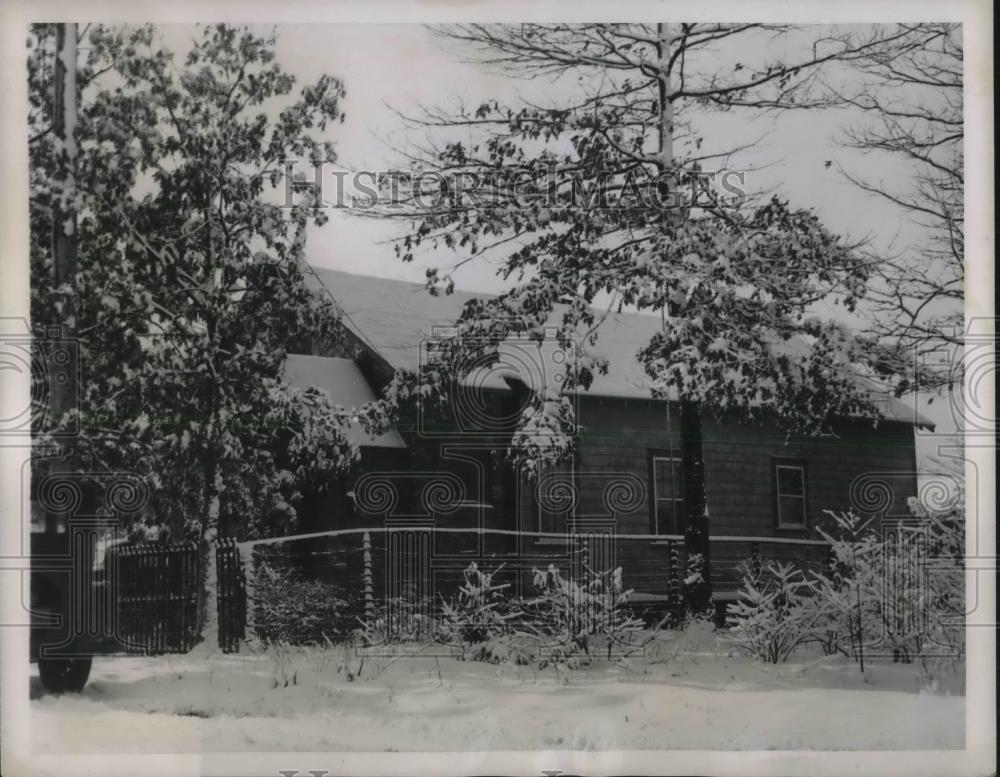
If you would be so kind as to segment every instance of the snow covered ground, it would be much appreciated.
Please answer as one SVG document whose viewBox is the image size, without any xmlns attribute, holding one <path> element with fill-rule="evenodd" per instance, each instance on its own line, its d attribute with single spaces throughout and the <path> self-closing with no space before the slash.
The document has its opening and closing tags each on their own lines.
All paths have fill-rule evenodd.
<svg viewBox="0 0 1000 777">
<path fill-rule="evenodd" d="M 854 663 L 810 656 L 780 666 L 764 666 L 731 652 L 709 628 L 665 635 L 641 656 L 576 670 L 488 664 L 426 655 L 394 658 L 368 656 L 360 671 L 358 654 L 338 648 L 205 657 L 105 658 L 96 660 L 89 685 L 81 695 L 50 696 L 32 679 L 32 736 L 35 752 L 74 753 L 301 751 L 724 749 L 942 749 L 963 747 L 965 712 L 962 678 L 955 675 L 929 689 L 915 667 L 880 663 L 861 675 Z"/>
</svg>

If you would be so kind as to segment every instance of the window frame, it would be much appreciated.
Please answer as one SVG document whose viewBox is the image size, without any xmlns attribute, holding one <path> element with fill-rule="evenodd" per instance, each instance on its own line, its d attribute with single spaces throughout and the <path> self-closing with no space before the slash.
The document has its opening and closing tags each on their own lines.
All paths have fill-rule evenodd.
<svg viewBox="0 0 1000 777">
<path fill-rule="evenodd" d="M 649 530 L 652 535 L 661 536 L 675 534 L 683 534 L 683 518 L 685 514 L 685 499 L 683 479 L 682 460 L 680 453 L 659 449 L 647 449 L 647 455 L 649 494 Z M 659 525 L 658 504 L 659 500 L 656 491 L 656 464 L 658 460 L 676 462 L 681 472 L 675 495 L 670 499 L 661 500 L 674 502 L 673 527 L 667 531 L 660 529 Z"/>
<path fill-rule="evenodd" d="M 774 528 L 782 530 L 800 531 L 809 529 L 808 469 L 807 462 L 803 459 L 783 457 L 771 457 L 771 468 L 773 513 Z M 780 469 L 793 470 L 799 470 L 801 475 L 802 489 L 801 494 L 783 493 L 779 491 L 779 473 Z M 781 511 L 781 500 L 783 498 L 800 498 L 802 502 L 802 523 L 790 523 L 782 520 Z"/>
</svg>

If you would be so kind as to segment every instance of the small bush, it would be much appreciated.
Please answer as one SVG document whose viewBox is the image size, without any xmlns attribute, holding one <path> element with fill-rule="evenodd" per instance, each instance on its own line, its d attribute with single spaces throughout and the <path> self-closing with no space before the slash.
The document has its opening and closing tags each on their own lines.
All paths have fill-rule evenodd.
<svg viewBox="0 0 1000 777">
<path fill-rule="evenodd" d="M 927 522 L 929 543 L 928 552 L 930 570 L 928 576 L 929 599 L 928 642 L 936 656 L 930 663 L 959 663 L 965 657 L 965 528 L 963 491 L 953 508 L 945 510 L 934 510 L 923 505 L 916 499 L 911 500 L 910 507 L 916 517 Z"/>
<path fill-rule="evenodd" d="M 742 584 L 737 602 L 729 607 L 728 616 L 731 638 L 739 649 L 759 660 L 771 663 L 783 663 L 809 635 L 812 618 L 808 593 L 809 585 L 800 571 L 789 565 L 771 561 L 756 574 L 746 562 L 742 566 Z"/>
<path fill-rule="evenodd" d="M 287 571 L 262 564 L 258 569 L 254 585 L 255 629 L 258 638 L 266 642 L 297 644 L 318 643 L 345 638 L 355 625 L 348 602 L 342 596 L 338 587 L 323 581 L 299 579 Z"/>
<path fill-rule="evenodd" d="M 606 647 L 608 659 L 616 647 L 629 645 L 644 624 L 632 616 L 627 604 L 632 591 L 623 589 L 621 568 L 599 573 L 589 572 L 590 580 L 583 585 L 562 577 L 556 566 L 550 565 L 546 571 L 534 569 L 534 582 L 540 593 L 537 597 L 524 603 L 532 627 L 538 635 L 555 644 L 551 649 L 557 657 L 566 658 L 576 655 L 589 656 L 597 643 Z"/>
<path fill-rule="evenodd" d="M 817 531 L 830 543 L 832 558 L 828 568 L 813 573 L 813 587 L 816 594 L 813 609 L 815 616 L 813 627 L 814 638 L 834 650 L 854 659 L 863 671 L 866 650 L 876 646 L 883 633 L 882 626 L 885 600 L 884 575 L 886 558 L 884 545 L 872 519 L 860 516 L 851 511 L 841 513 L 825 511 L 831 523 L 828 527 L 817 526 Z"/>
<path fill-rule="evenodd" d="M 593 652 L 605 647 L 610 658 L 615 647 L 630 645 L 643 627 L 642 621 L 632 617 L 628 607 L 630 591 L 623 589 L 621 568 L 599 574 L 588 570 L 588 581 L 582 585 L 563 577 L 554 565 L 543 571 L 534 569 L 534 581 L 539 595 L 528 599 L 512 599 L 507 596 L 508 585 L 495 583 L 499 568 L 487 574 L 473 562 L 464 572 L 464 579 L 454 599 L 442 601 L 437 627 L 437 638 L 449 643 L 461 645 L 464 658 L 495 663 L 529 664 L 538 654 L 545 653 L 545 664 L 581 665 L 589 660 Z"/>
<path fill-rule="evenodd" d="M 465 659 L 497 664 L 510 663 L 517 665 L 530 665 L 536 656 L 521 642 L 524 641 L 511 636 L 505 636 L 472 645 L 464 654 Z"/>
<path fill-rule="evenodd" d="M 964 570 L 963 565 L 964 521 L 961 511 L 933 512 L 912 499 L 910 506 L 916 520 L 911 525 L 889 532 L 879 531 L 873 521 L 850 512 L 840 513 L 825 511 L 833 523 L 828 530 L 819 527 L 819 533 L 830 542 L 833 560 L 830 568 L 813 574 L 815 634 L 824 636 L 832 649 L 854 659 L 863 671 L 867 655 L 891 655 L 894 661 L 905 663 L 927 659 L 960 661 L 964 655 Z"/>
<path fill-rule="evenodd" d="M 402 597 L 394 597 L 376 606 L 372 618 L 355 620 L 355 624 L 359 623 L 362 640 L 369 645 L 380 645 L 399 644 L 428 641 L 433 639 L 438 630 L 437 623 L 430 613 L 430 600 L 425 598 L 413 599 Z"/>
<path fill-rule="evenodd" d="M 493 582 L 502 565 L 491 573 L 484 573 L 474 561 L 463 573 L 464 580 L 456 597 L 450 601 L 442 601 L 439 626 L 441 638 L 446 641 L 476 644 L 485 642 L 510 633 L 512 621 L 519 617 L 520 612 L 512 608 L 505 595 L 509 585 L 498 585 Z"/>
</svg>

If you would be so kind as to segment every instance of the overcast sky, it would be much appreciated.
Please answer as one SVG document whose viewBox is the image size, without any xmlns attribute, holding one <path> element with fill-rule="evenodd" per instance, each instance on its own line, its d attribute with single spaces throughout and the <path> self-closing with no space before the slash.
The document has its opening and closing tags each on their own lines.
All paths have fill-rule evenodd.
<svg viewBox="0 0 1000 777">
<path fill-rule="evenodd" d="M 346 84 L 345 122 L 330 126 L 329 137 L 336 145 L 341 163 L 351 169 L 376 170 L 399 166 L 399 158 L 385 141 L 404 142 L 408 136 L 393 108 L 406 112 L 420 105 L 445 105 L 458 98 L 475 105 L 493 97 L 512 102 L 529 89 L 533 98 L 545 90 L 546 84 L 527 84 L 497 75 L 460 59 L 460 51 L 446 48 L 426 27 L 413 24 L 278 25 L 278 61 L 302 83 L 313 81 L 324 73 L 338 77 Z M 795 206 L 815 208 L 828 228 L 853 240 L 869 236 L 879 247 L 900 246 L 919 238 L 919 231 L 903 219 L 900 211 L 880 198 L 864 194 L 846 182 L 828 160 L 872 178 L 905 183 L 906 170 L 885 155 L 864 155 L 837 145 L 843 128 L 858 118 L 856 113 L 840 110 L 790 112 L 753 119 L 739 110 L 715 116 L 709 126 L 717 144 L 727 140 L 746 141 L 768 133 L 758 147 L 738 160 L 752 188 L 773 189 Z M 402 265 L 385 243 L 399 226 L 338 214 L 324 227 L 313 231 L 307 244 L 311 262 L 321 266 L 379 276 L 424 281 L 424 267 L 446 263 L 451 256 L 441 254 L 412 265 Z M 496 291 L 499 286 L 490 269 L 471 262 L 455 276 L 460 287 L 480 291 Z M 197 32 L 187 25 L 160 27 L 166 44 L 181 53 Z"/>
<path fill-rule="evenodd" d="M 290 71 L 309 81 L 325 72 L 343 79 L 347 87 L 346 121 L 331 130 L 342 162 L 353 169 L 379 169 L 397 160 L 382 138 L 406 139 L 400 121 L 389 106 L 405 111 L 421 104 L 445 104 L 459 97 L 475 105 L 489 98 L 511 99 L 528 87 L 537 93 L 544 85 L 518 83 L 459 60 L 457 51 L 448 51 L 426 28 L 416 25 L 303 25 L 278 28 L 279 61 Z M 913 240 L 917 234 L 902 221 L 900 212 L 885 202 L 862 193 L 843 180 L 835 168 L 824 166 L 829 159 L 888 181 L 901 180 L 905 173 L 890 159 L 862 155 L 838 146 L 835 140 L 845 123 L 857 117 L 845 111 L 802 111 L 752 120 L 742 111 L 713 117 L 712 132 L 723 138 L 751 138 L 770 133 L 754 153 L 744 156 L 750 185 L 764 189 L 773 187 L 795 205 L 816 208 L 830 230 L 855 238 L 871 236 L 882 246 Z M 390 225 L 347 217 L 335 219 L 311 236 L 308 253 L 314 264 L 382 276 L 423 281 L 423 266 L 405 266 L 395 259 L 390 246 L 379 244 L 393 233 Z M 456 277 L 460 287 L 487 292 L 498 288 L 490 270 L 474 263 L 463 268 Z M 431 265 L 448 260 L 440 256 L 426 260 Z"/>
</svg>

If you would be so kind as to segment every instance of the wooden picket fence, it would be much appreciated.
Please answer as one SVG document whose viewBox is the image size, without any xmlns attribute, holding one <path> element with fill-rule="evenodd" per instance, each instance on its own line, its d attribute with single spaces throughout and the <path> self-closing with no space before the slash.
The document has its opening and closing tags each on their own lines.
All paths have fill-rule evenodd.
<svg viewBox="0 0 1000 777">
<path fill-rule="evenodd" d="M 577 579 L 588 566 L 606 570 L 616 562 L 626 568 L 625 586 L 635 591 L 631 599 L 634 610 L 648 621 L 673 625 L 683 622 L 685 614 L 686 551 L 682 537 L 617 537 L 613 540 L 622 559 L 617 561 L 602 535 L 582 535 L 575 540 L 521 555 L 498 555 L 487 548 L 432 560 L 428 542 L 412 547 L 391 541 L 412 533 L 430 539 L 430 530 L 345 531 L 319 545 L 311 537 L 302 552 L 271 558 L 269 564 L 286 566 L 303 580 L 323 580 L 347 602 L 357 621 L 372 621 L 378 601 L 406 598 L 433 600 L 456 590 L 464 569 L 474 562 L 482 569 L 493 570 L 514 595 L 530 589 L 534 569 L 553 564 Z M 169 545 L 149 544 L 115 546 L 108 552 L 108 568 L 114 582 L 118 639 L 124 652 L 150 655 L 187 652 L 200 641 L 205 618 L 204 569 L 208 549 L 202 543 L 186 542 Z M 739 563 L 746 560 L 757 574 L 765 561 L 791 559 L 812 566 L 828 565 L 829 547 L 823 542 L 767 538 L 713 537 L 712 560 L 713 587 L 723 606 L 734 599 L 739 582 Z M 238 652 L 248 632 L 248 590 L 240 544 L 226 537 L 216 545 L 219 648 L 226 653 Z M 295 543 L 298 538 L 277 538 L 247 544 Z"/>
<path fill-rule="evenodd" d="M 192 541 L 165 545 L 151 543 L 115 546 L 109 550 L 106 562 L 115 601 L 116 622 L 114 630 L 120 648 L 124 653 L 150 655 L 188 652 L 200 641 L 204 620 L 204 547 Z M 237 652 L 245 634 L 246 614 L 246 592 L 242 561 L 235 540 L 223 539 L 217 546 L 216 554 L 218 577 L 219 647 L 225 652 Z"/>
<path fill-rule="evenodd" d="M 106 564 L 116 603 L 115 635 L 121 650 L 127 653 L 151 655 L 187 652 L 198 642 L 202 623 L 202 554 L 196 542 L 185 542 L 168 545 L 146 544 L 117 546 L 109 549 Z"/>
<path fill-rule="evenodd" d="M 226 653 L 238 652 L 240 642 L 245 638 L 247 597 L 244 569 L 238 546 L 235 540 L 228 538 L 219 541 L 216 553 L 218 577 L 219 647 Z"/>
</svg>

